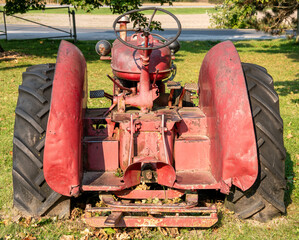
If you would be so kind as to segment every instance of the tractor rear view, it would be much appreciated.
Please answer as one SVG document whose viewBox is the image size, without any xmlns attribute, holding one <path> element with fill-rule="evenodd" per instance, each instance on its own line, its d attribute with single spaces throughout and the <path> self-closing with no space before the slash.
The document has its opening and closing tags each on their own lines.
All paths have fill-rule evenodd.
<svg viewBox="0 0 299 240">
<path fill-rule="evenodd" d="M 111 102 L 110 108 L 101 108 L 100 101 L 98 108 L 87 108 L 88 91 L 86 62 L 80 50 L 69 42 L 61 41 L 56 64 L 48 64 L 29 67 L 23 75 L 23 82 L 19 89 L 14 133 L 13 168 L 14 206 L 26 215 L 39 216 L 50 214 L 67 215 L 70 210 L 70 199 L 86 192 L 98 192 L 101 200 L 98 205 L 86 204 L 84 219 L 89 225 L 96 227 L 139 227 L 143 226 L 192 227 L 210 227 L 218 221 L 216 206 L 199 202 L 200 196 L 214 190 L 226 194 L 226 205 L 242 219 L 250 218 L 265 221 L 285 212 L 284 197 L 285 186 L 284 171 L 285 150 L 283 144 L 283 124 L 279 112 L 278 96 L 274 89 L 272 78 L 263 67 L 241 62 L 234 45 L 228 41 L 216 45 L 208 52 L 203 61 L 197 83 L 180 84 L 181 79 L 175 79 L 176 68 L 173 61 L 180 46 L 177 40 L 181 32 L 181 24 L 174 14 L 160 8 L 153 7 L 128 12 L 118 17 L 113 24 L 117 39 L 112 46 L 106 41 L 99 41 L 95 49 L 101 56 L 101 60 L 111 61 L 112 75 L 107 75 L 107 80 L 114 86 L 110 94 L 100 90 L 90 91 L 90 98 L 108 98 Z M 151 23 L 157 10 L 168 14 L 177 22 L 177 32 L 174 37 L 167 39 L 151 31 Z M 154 10 L 147 26 L 130 29 L 128 15 L 142 10 Z"/>
</svg>

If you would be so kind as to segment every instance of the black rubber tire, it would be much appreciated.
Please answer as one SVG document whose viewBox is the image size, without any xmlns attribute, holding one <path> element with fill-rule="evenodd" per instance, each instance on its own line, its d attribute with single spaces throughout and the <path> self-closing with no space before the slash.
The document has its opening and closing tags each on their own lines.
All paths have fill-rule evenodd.
<svg viewBox="0 0 299 240">
<path fill-rule="evenodd" d="M 245 219 L 250 218 L 264 222 L 268 221 L 286 211 L 284 200 L 284 195 L 286 186 L 285 175 L 285 158 L 286 154 L 283 142 L 283 122 L 280 116 L 279 107 L 279 101 L 278 96 L 274 89 L 273 81 L 272 77 L 268 74 L 266 69 L 255 64 L 242 63 L 244 73 L 251 105 L 252 114 L 255 128 L 259 161 L 259 172 L 255 183 L 250 189 L 244 192 L 235 187 L 226 199 L 226 206 L 231 210 L 235 212 L 239 218 Z"/>
<path fill-rule="evenodd" d="M 52 86 L 55 68 L 55 64 L 42 64 L 27 68 L 22 77 L 23 78 L 22 85 L 19 86 L 19 95 L 15 113 L 16 115 L 15 120 L 13 144 L 13 168 L 12 172 L 13 178 L 13 196 L 14 206 L 25 215 L 36 216 L 46 215 L 52 211 L 61 216 L 67 216 L 69 213 L 69 203 L 61 204 L 66 198 L 55 192 L 49 187 L 44 178 L 43 171 L 43 154 L 47 124 L 50 106 Z M 58 212 L 54 210 L 60 204 Z"/>
</svg>

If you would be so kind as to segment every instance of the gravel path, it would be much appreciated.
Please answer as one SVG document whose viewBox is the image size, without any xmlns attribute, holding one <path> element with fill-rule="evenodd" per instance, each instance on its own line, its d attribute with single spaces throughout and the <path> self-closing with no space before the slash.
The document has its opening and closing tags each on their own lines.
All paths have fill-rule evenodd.
<svg viewBox="0 0 299 240">
<path fill-rule="evenodd" d="M 113 22 L 117 16 L 115 15 L 85 15 L 77 14 L 76 17 L 76 26 L 79 28 L 94 28 L 111 29 Z M 34 21 L 44 24 L 49 25 L 56 27 L 69 27 L 69 19 L 67 14 L 45 14 L 19 14 L 15 15 Z M 208 14 L 194 14 L 190 15 L 177 15 L 177 17 L 181 22 L 183 29 L 202 28 L 208 28 L 210 25 L 209 18 Z M 176 28 L 176 24 L 174 20 L 170 16 L 162 15 L 156 15 L 154 20 L 159 20 L 162 24 L 162 28 Z M 30 25 L 36 25 L 30 23 L 26 21 L 20 20 L 13 17 L 7 16 L 7 24 Z"/>
</svg>

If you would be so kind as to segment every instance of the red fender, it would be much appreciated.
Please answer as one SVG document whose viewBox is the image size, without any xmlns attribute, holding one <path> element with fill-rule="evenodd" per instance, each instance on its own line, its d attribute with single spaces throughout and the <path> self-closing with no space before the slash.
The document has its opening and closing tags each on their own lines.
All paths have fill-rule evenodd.
<svg viewBox="0 0 299 240">
<path fill-rule="evenodd" d="M 83 118 L 86 107 L 87 99 L 87 86 L 86 63 L 84 57 L 78 48 L 74 45 L 66 41 L 61 41 L 58 54 L 54 79 L 53 83 L 51 105 L 47 127 L 44 154 L 44 173 L 45 179 L 49 186 L 55 191 L 66 196 L 77 196 L 79 193 L 79 187 L 81 183 L 82 175 L 82 155 Z"/>
<path fill-rule="evenodd" d="M 258 173 L 258 163 L 256 141 L 247 88 L 239 56 L 232 42 L 227 41 L 214 46 L 205 57 L 201 68 L 199 77 L 200 93 L 200 104 L 208 120 L 208 130 L 211 141 L 211 163 L 214 176 L 220 176 L 218 180 L 222 180 L 230 187 L 232 183 L 244 191 L 251 187 L 255 181 Z"/>
</svg>

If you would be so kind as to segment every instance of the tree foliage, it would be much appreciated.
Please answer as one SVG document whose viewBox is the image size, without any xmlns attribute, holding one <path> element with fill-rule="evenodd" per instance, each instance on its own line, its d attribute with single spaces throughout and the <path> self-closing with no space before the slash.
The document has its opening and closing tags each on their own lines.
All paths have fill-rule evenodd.
<svg viewBox="0 0 299 240">
<path fill-rule="evenodd" d="M 299 7 L 299 0 L 224 0 L 223 4 L 217 7 L 218 12 L 212 15 L 212 22 L 216 27 L 221 28 L 253 28 L 274 34 L 277 34 L 288 28 L 295 29 L 297 24 L 296 17 L 293 16 L 296 11 Z"/>
<path fill-rule="evenodd" d="M 11 15 L 17 13 L 24 13 L 28 11 L 30 9 L 44 9 L 46 4 L 46 2 L 42 0 L 6 0 L 6 4 L 4 8 L 6 12 L 7 15 Z"/>
<path fill-rule="evenodd" d="M 104 5 L 109 6 L 112 13 L 115 14 L 121 14 L 134 9 L 139 9 L 142 5 L 142 0 L 62 0 L 60 4 L 68 4 L 72 5 L 77 9 L 79 8 L 84 9 L 89 12 L 96 8 L 103 7 Z M 7 0 L 5 7 L 7 14 L 24 13 L 31 9 L 44 9 L 46 4 L 45 0 Z M 130 15 L 131 20 L 134 22 L 134 26 L 138 24 L 145 27 L 147 18 L 143 14 L 138 12 Z M 160 3 L 161 5 L 166 4 L 172 5 L 173 0 L 153 0 L 150 2 L 156 3 Z M 157 21 L 153 21 L 150 28 L 161 30 L 161 23 Z"/>
</svg>

